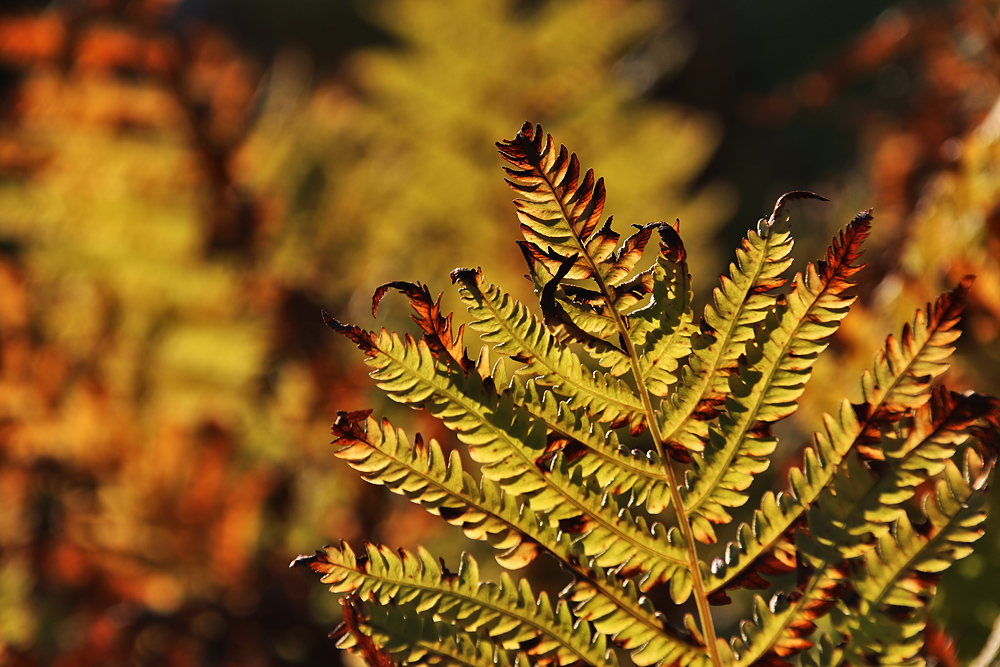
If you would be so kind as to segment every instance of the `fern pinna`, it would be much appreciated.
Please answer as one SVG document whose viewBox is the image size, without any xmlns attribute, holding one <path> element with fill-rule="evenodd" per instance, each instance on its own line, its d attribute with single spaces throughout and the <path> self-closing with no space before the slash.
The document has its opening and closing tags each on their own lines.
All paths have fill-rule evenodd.
<svg viewBox="0 0 1000 667">
<path fill-rule="evenodd" d="M 539 298 L 540 317 L 473 269 L 456 269 L 451 277 L 484 344 L 477 357 L 468 356 L 463 337 L 425 285 L 393 281 L 375 292 L 372 312 L 390 289 L 407 295 L 422 337 L 361 329 L 325 316 L 327 324 L 363 350 L 377 385 L 393 399 L 430 412 L 467 446 L 480 478 L 465 470 L 460 457 L 362 412 L 340 413 L 333 427 L 337 454 L 372 483 L 384 485 L 495 548 L 500 565 L 515 571 L 545 552 L 571 574 L 557 602 L 504 573 L 499 582 L 480 582 L 476 560 L 466 554 L 453 574 L 421 547 L 409 552 L 366 543 L 359 551 L 344 543 L 298 558 L 343 597 L 346 621 L 338 642 L 375 663 L 482 665 L 759 665 L 925 664 L 925 610 L 941 571 L 972 550 L 984 517 L 980 508 L 996 457 L 999 410 L 994 398 L 951 392 L 935 380 L 946 368 L 970 278 L 917 314 L 897 338 L 891 336 L 861 379 L 861 401 L 828 414 L 778 493 L 752 488 L 776 449 L 773 425 L 793 413 L 819 353 L 825 349 L 853 300 L 849 294 L 873 216 L 863 211 L 834 239 L 824 257 L 787 281 L 793 242 L 783 204 L 811 193 L 790 193 L 748 234 L 699 321 L 694 318 L 685 249 L 676 223 L 639 225 L 624 242 L 602 217 L 605 184 L 539 127 L 525 124 L 514 139 L 499 144 L 525 240 L 519 241 Z M 734 589 L 756 589 L 750 616 L 728 640 L 714 628 L 711 605 L 727 604 Z M 708 563 L 701 554 L 733 523 L 732 511 L 753 499 L 760 506 L 732 531 L 722 556 Z M 671 625 L 650 599 L 694 606 L 681 627 Z M 655 234 L 660 247 L 652 267 L 635 268 Z"/>
</svg>

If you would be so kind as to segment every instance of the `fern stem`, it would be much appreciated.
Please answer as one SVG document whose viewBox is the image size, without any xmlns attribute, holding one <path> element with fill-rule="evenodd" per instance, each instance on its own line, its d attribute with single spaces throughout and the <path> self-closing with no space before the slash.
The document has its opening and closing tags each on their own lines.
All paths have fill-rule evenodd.
<svg viewBox="0 0 1000 667">
<path fill-rule="evenodd" d="M 694 595 L 708 652 L 714 666 L 722 667 L 722 662 L 718 650 L 716 633 L 701 569 L 694 536 L 672 464 L 666 453 L 649 392 L 642 382 L 638 360 L 633 344 L 626 331 L 621 337 L 625 343 L 638 389 L 647 417 L 647 424 L 657 452 L 664 464 L 679 529 L 684 539 L 691 568 Z M 617 309 L 611 308 L 620 329 L 624 331 L 624 324 Z"/>
<path fill-rule="evenodd" d="M 595 281 L 599 286 L 613 316 L 631 365 L 633 377 L 645 411 L 647 424 L 657 452 L 664 464 L 678 526 L 684 540 L 691 569 L 693 592 L 699 615 L 702 630 L 710 658 L 714 667 L 724 667 L 718 651 L 717 638 L 704 581 L 699 563 L 699 558 L 693 533 L 670 458 L 666 454 L 655 411 L 648 389 L 643 382 L 638 356 L 625 324 L 618 309 L 613 306 L 614 302 L 609 289 L 595 269 L 594 275 Z"/>
</svg>

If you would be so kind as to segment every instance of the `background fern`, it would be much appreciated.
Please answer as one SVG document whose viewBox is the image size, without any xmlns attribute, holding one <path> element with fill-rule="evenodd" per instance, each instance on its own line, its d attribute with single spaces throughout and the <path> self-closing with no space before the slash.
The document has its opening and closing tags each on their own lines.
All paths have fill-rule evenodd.
<svg viewBox="0 0 1000 667">
<path fill-rule="evenodd" d="M 820 643 L 820 651 L 805 653 L 805 664 L 925 664 L 925 608 L 939 574 L 968 553 L 982 532 L 982 502 L 997 454 L 1000 401 L 975 394 L 955 394 L 934 382 L 947 367 L 971 276 L 919 312 L 897 338 L 891 336 L 861 379 L 861 402 L 841 404 L 823 423 L 780 493 L 752 488 L 778 444 L 772 426 L 793 413 L 816 360 L 854 301 L 848 294 L 873 217 L 866 211 L 855 217 L 818 260 L 787 281 L 792 233 L 783 204 L 812 193 L 786 194 L 748 236 L 698 325 L 692 312 L 686 252 L 676 223 L 640 226 L 624 243 L 603 218 L 604 183 L 539 128 L 526 124 L 514 139 L 499 143 L 525 240 L 519 242 L 540 300 L 541 318 L 487 280 L 481 270 L 456 269 L 451 276 L 485 344 L 475 361 L 466 353 L 462 337 L 425 286 L 397 281 L 375 291 L 373 313 L 388 290 L 397 288 L 409 297 L 421 338 L 364 330 L 325 315 L 328 325 L 362 349 L 377 385 L 394 400 L 429 412 L 457 435 L 478 467 L 481 481 L 463 469 L 461 457 L 361 413 L 342 413 L 334 426 L 338 454 L 375 484 L 383 484 L 494 546 L 502 566 L 519 569 L 545 551 L 571 575 L 557 602 L 502 573 L 499 583 L 480 582 L 478 563 L 466 553 L 454 575 L 423 549 L 411 552 L 367 543 L 360 555 L 345 543 L 295 560 L 320 573 L 334 592 L 345 594 L 350 628 L 340 635 L 343 648 L 366 646 L 365 633 L 406 663 L 457 663 L 493 654 L 500 663 L 604 664 L 623 650 L 636 665 L 780 664 Z M 730 640 L 718 636 L 710 605 L 730 603 L 729 590 L 768 590 L 771 600 L 755 596 L 751 615 Z M 751 522 L 732 527 L 724 556 L 711 563 L 697 543 L 713 544 L 753 493 L 760 500 Z M 692 600 L 698 614 L 673 627 L 646 597 L 665 586 L 674 605 Z M 649 269 L 633 269 L 655 231 L 659 254 Z M 633 452 L 617 445 L 623 435 L 645 446 Z M 446 641 L 455 648 L 452 656 L 436 648 Z M 830 618 L 817 641 L 817 622 Z"/>
</svg>

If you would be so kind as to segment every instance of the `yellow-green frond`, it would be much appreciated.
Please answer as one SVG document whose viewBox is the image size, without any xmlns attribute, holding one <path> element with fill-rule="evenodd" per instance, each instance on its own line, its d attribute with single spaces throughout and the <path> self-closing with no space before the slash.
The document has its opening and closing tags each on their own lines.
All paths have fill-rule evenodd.
<svg viewBox="0 0 1000 667">
<path fill-rule="evenodd" d="M 694 472 L 686 489 L 685 504 L 703 541 L 715 542 L 712 525 L 732 521 L 727 509 L 743 505 L 748 497 L 746 491 L 755 476 L 766 469 L 777 440 L 771 434 L 771 424 L 792 414 L 810 376 L 812 366 L 845 315 L 853 299 L 844 296 L 844 291 L 853 285 L 851 278 L 860 268 L 857 263 L 862 245 L 870 230 L 871 214 L 866 212 L 857 216 L 831 245 L 824 261 L 809 265 L 804 273 L 795 275 L 792 289 L 756 328 L 753 340 L 747 342 L 745 354 L 730 382 L 731 394 L 725 398 L 725 408 L 717 426 L 710 427 L 710 436 L 704 454 L 694 456 Z"/>
<path fill-rule="evenodd" d="M 562 602 L 553 607 L 546 594 L 535 595 L 526 579 L 516 583 L 505 573 L 498 584 L 480 582 L 478 564 L 470 555 L 464 553 L 458 573 L 450 573 L 430 554 L 421 548 L 413 552 L 369 544 L 360 558 L 343 542 L 339 547 L 328 547 L 310 557 L 299 557 L 297 564 L 306 565 L 319 574 L 334 593 L 357 595 L 360 599 L 383 605 L 402 605 L 466 631 L 480 633 L 502 649 L 525 652 L 554 665 L 572 664 L 581 661 L 594 665 L 618 664 L 603 635 L 593 633 L 588 623 L 575 623 L 566 604 Z"/>
</svg>

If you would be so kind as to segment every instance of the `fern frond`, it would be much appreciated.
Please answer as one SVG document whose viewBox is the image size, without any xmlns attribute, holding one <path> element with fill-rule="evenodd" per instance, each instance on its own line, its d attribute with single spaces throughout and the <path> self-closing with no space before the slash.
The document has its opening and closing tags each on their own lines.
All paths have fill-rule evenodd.
<svg viewBox="0 0 1000 667">
<path fill-rule="evenodd" d="M 802 504 L 794 493 L 774 493 L 768 490 L 762 498 L 760 508 L 754 510 L 752 520 L 748 523 L 741 523 L 737 531 L 737 538 L 727 544 L 723 557 L 717 558 L 711 563 L 711 571 L 706 583 L 710 601 L 714 604 L 728 604 L 732 602 L 725 591 L 740 588 L 755 590 L 768 588 L 771 584 L 761 575 L 780 575 L 795 571 L 796 561 L 793 528 L 804 520 L 806 505 Z M 807 451 L 803 470 L 812 470 L 812 463 L 816 458 Z"/>
<path fill-rule="evenodd" d="M 685 637 L 681 633 L 665 624 L 662 614 L 656 612 L 650 600 L 641 595 L 634 579 L 626 579 L 598 570 L 588 578 L 579 578 L 562 592 L 562 597 L 576 603 L 573 609 L 574 615 L 593 624 L 597 631 L 609 635 L 617 646 L 630 651 L 630 660 L 640 667 L 651 665 L 688 665 L 692 667 L 703 667 L 711 664 L 711 660 L 702 642 L 689 635 Z"/>
<path fill-rule="evenodd" d="M 525 252 L 531 276 L 539 293 L 552 295 L 548 307 L 563 311 L 571 323 L 584 331 L 589 336 L 576 336 L 595 360 L 609 369 L 610 374 L 617 377 L 633 371 L 633 363 L 621 339 L 622 323 L 611 311 L 624 314 L 624 328 L 636 352 L 641 382 L 653 395 L 666 396 L 670 385 L 677 381 L 675 371 L 680 361 L 689 353 L 692 328 L 690 278 L 687 272 L 685 249 L 675 226 L 664 223 L 649 223 L 629 238 L 618 252 L 623 255 L 628 253 L 633 238 L 641 235 L 645 244 L 652 230 L 657 230 L 660 237 L 659 252 L 654 266 L 619 284 L 603 283 L 604 292 L 587 289 L 575 284 L 559 283 L 543 264 L 538 263 L 533 252 Z M 565 322 L 555 322 L 554 331 Z M 547 309 L 543 299 L 543 312 Z"/>
<path fill-rule="evenodd" d="M 513 653 L 499 648 L 492 643 L 480 640 L 476 633 L 458 630 L 454 624 L 437 621 L 430 615 L 420 615 L 414 609 L 368 603 L 358 600 L 351 600 L 358 628 L 398 662 L 410 665 L 454 665 L 460 667 L 527 667 L 532 663 L 524 652 Z M 336 642 L 339 649 L 356 650 L 354 634 L 345 634 Z"/>
<path fill-rule="evenodd" d="M 594 556 L 598 566 L 627 568 L 646 572 L 645 588 L 670 581 L 677 597 L 686 597 L 690 589 L 689 579 L 684 572 L 684 552 L 676 530 L 668 531 L 658 524 L 649 529 L 642 520 L 610 503 L 597 490 L 587 488 L 582 478 L 572 481 L 562 459 L 553 461 L 552 479 L 578 491 L 576 500 L 587 519 L 562 519 L 560 531 L 526 507 L 522 508 L 507 494 L 486 479 L 478 489 L 468 474 L 463 472 L 456 452 L 447 464 L 436 442 L 412 447 L 403 433 L 395 431 L 386 421 L 380 424 L 369 418 L 364 429 L 350 423 L 345 415 L 334 427 L 339 437 L 335 444 L 343 445 L 336 456 L 347 460 L 370 481 L 383 484 L 419 503 L 428 510 L 463 528 L 469 537 L 487 541 L 500 551 L 496 560 L 509 569 L 520 567 L 534 559 L 541 547 L 566 562 L 579 556 Z M 575 546 L 570 544 L 570 535 L 574 535 Z"/>
<path fill-rule="evenodd" d="M 499 584 L 480 584 L 477 562 L 469 554 L 464 554 L 458 572 L 453 574 L 444 569 L 430 554 L 421 548 L 415 553 L 402 550 L 397 553 L 383 546 L 367 544 L 365 556 L 357 557 L 345 542 L 338 547 L 328 547 L 312 556 L 298 558 L 294 565 L 306 565 L 319 574 L 333 592 L 351 594 L 382 605 L 394 603 L 434 617 L 466 631 L 482 633 L 498 646 L 507 650 L 521 650 L 552 665 L 566 665 L 581 661 L 593 665 L 618 664 L 603 634 L 594 634 L 587 623 L 575 623 L 566 604 L 562 601 L 553 608 L 546 594 L 535 595 L 525 579 L 516 584 L 505 572 Z"/>
<path fill-rule="evenodd" d="M 454 525 L 461 527 L 468 537 L 489 542 L 498 552 L 496 560 L 507 569 L 517 569 L 530 563 L 543 548 L 562 560 L 571 560 L 574 556 L 568 536 L 558 534 L 557 529 L 542 520 L 528 507 L 523 507 L 493 482 L 485 478 L 478 487 L 470 474 L 464 471 L 457 450 L 446 458 L 436 441 L 410 443 L 404 432 L 393 428 L 386 419 L 379 422 L 362 414 L 351 415 L 342 413 L 334 424 L 336 456 L 346 461 L 369 482 L 384 485 L 395 493 L 401 494 Z"/>
<path fill-rule="evenodd" d="M 802 665 L 920 664 L 925 604 L 940 572 L 967 553 L 982 531 L 977 507 L 992 471 L 1000 435 L 1000 400 L 931 388 L 950 356 L 970 278 L 919 312 L 898 338 L 891 335 L 861 382 L 862 401 L 838 405 L 788 475 L 786 492 L 763 492 L 760 505 L 708 570 L 700 544 L 716 542 L 716 525 L 731 523 L 730 510 L 747 502 L 753 478 L 767 468 L 777 442 L 771 427 L 794 412 L 818 357 L 844 318 L 872 215 L 863 211 L 833 240 L 823 260 L 807 265 L 782 296 L 792 242 L 783 208 L 788 199 L 818 197 L 805 191 L 786 194 L 747 237 L 696 329 L 687 259 L 678 224 L 643 224 L 624 242 L 603 216 L 604 184 L 542 130 L 527 123 L 513 140 L 500 143 L 525 240 L 519 242 L 541 307 L 540 317 L 472 269 L 456 269 L 451 276 L 484 344 L 475 362 L 464 348 L 463 333 L 424 284 L 398 281 L 380 286 L 373 295 L 373 315 L 389 290 L 408 296 L 420 338 L 344 325 L 324 314 L 328 325 L 362 349 L 374 381 L 391 399 L 428 412 L 456 435 L 482 473 L 479 480 L 464 470 L 462 457 L 360 412 L 340 414 L 333 428 L 337 454 L 370 482 L 383 485 L 494 547 L 499 564 L 514 570 L 548 552 L 571 578 L 555 603 L 504 572 L 496 584 L 479 582 L 477 562 L 465 553 L 458 574 L 450 573 L 424 550 L 395 552 L 369 543 L 359 557 L 345 543 L 300 559 L 345 599 L 346 632 L 339 645 L 358 648 L 370 661 L 400 660 L 407 663 L 554 667 L 616 663 L 612 647 L 638 667 L 734 667 Z M 729 642 L 718 637 L 711 605 L 727 603 L 734 588 L 770 591 L 752 598 L 753 614 Z M 921 523 L 911 523 L 916 494 L 936 482 Z M 651 267 L 635 269 L 655 230 L 660 249 Z M 684 627 L 670 623 L 651 601 L 673 602 Z M 961 450 L 967 458 L 963 474 L 952 461 Z M 678 606 L 690 600 L 697 617 Z M 690 464 L 680 484 L 678 464 Z"/>
<path fill-rule="evenodd" d="M 378 422 L 364 414 L 341 414 L 334 426 L 338 457 L 346 460 L 370 482 L 383 484 L 462 528 L 470 538 L 489 541 L 499 552 L 496 560 L 509 569 L 523 566 L 544 549 L 564 563 L 578 563 L 583 551 L 571 545 L 569 536 L 540 521 L 529 508 L 518 508 L 511 497 L 486 479 L 478 490 L 471 477 L 463 471 L 456 451 L 447 461 L 436 442 L 410 444 L 404 433 L 391 427 L 387 421 Z M 656 656 L 655 662 L 681 651 L 699 651 L 699 646 L 680 640 L 666 630 L 646 599 L 640 605 L 634 580 L 623 588 L 617 578 L 594 566 L 576 568 L 578 582 L 570 599 L 581 603 L 574 611 L 578 617 L 594 621 L 599 632 L 615 636 L 616 643 L 624 649 L 644 646 L 643 655 Z M 655 635 L 657 641 L 649 643 Z"/>
<path fill-rule="evenodd" d="M 661 408 L 660 432 L 666 442 L 675 443 L 688 450 L 700 451 L 708 437 L 707 422 L 718 414 L 729 391 L 729 378 L 747 342 L 753 338 L 755 324 L 763 320 L 778 299 L 769 292 L 785 284 L 781 276 L 791 264 L 792 239 L 785 219 L 779 219 L 785 200 L 806 197 L 823 198 L 809 193 L 790 193 L 779 199 L 769 220 L 761 220 L 756 231 L 751 230 L 736 253 L 736 261 L 730 264 L 728 276 L 721 276 L 721 286 L 713 291 L 713 304 L 706 305 L 700 332 L 692 338 L 692 352 L 682 372 L 682 381 L 670 402 Z"/>
<path fill-rule="evenodd" d="M 599 423 L 591 422 L 584 411 L 572 407 L 566 402 L 559 402 L 551 392 L 540 389 L 532 379 L 522 384 L 515 378 L 509 388 L 518 403 L 531 413 L 534 418 L 545 422 L 549 428 L 548 452 L 561 452 L 575 465 L 581 468 L 582 477 L 595 479 L 600 488 L 614 495 L 629 493 L 632 506 L 640 506 L 654 516 L 669 506 L 671 495 L 663 463 L 654 451 L 628 450 L 620 444 L 615 430 L 605 432 Z"/>
<path fill-rule="evenodd" d="M 836 417 L 824 415 L 824 431 L 816 433 L 814 445 L 804 450 L 802 466 L 789 472 L 789 492 L 778 496 L 768 493 L 764 495 L 760 513 L 755 512 L 754 530 L 740 528 L 738 541 L 727 546 L 725 559 L 714 562 L 708 587 L 717 602 L 726 602 L 725 589 L 760 582 L 754 573 L 759 565 L 766 572 L 781 573 L 795 569 L 780 555 L 794 552 L 788 533 L 796 523 L 803 520 L 807 509 L 831 482 L 850 451 L 882 456 L 881 451 L 873 446 L 881 439 L 880 429 L 899 421 L 907 412 L 929 400 L 931 381 L 946 369 L 945 362 L 959 333 L 956 327 L 971 280 L 967 278 L 951 292 L 944 294 L 925 310 L 918 310 L 912 324 L 905 325 L 900 341 L 890 335 L 884 349 L 877 354 L 872 372 L 864 371 L 861 384 L 864 402 L 856 406 L 843 401 Z"/>
<path fill-rule="evenodd" d="M 377 385 L 394 400 L 426 409 L 439 418 L 467 444 L 474 459 L 483 465 L 483 472 L 486 477 L 500 483 L 508 492 L 534 494 L 532 508 L 551 509 L 558 505 L 559 492 L 550 489 L 534 460 L 545 452 L 544 425 L 532 423 L 524 411 L 518 410 L 509 396 L 501 397 L 485 386 L 477 373 L 464 374 L 453 365 L 438 362 L 425 341 L 415 340 L 408 335 L 403 339 L 384 330 L 378 333 L 364 331 L 356 327 L 341 324 L 331 318 L 327 323 L 335 330 L 353 339 L 365 353 Z"/>
<path fill-rule="evenodd" d="M 604 199 L 603 180 L 595 180 L 591 169 L 580 182 L 580 162 L 563 147 L 556 151 L 554 141 L 540 129 L 525 124 L 513 140 L 496 144 L 511 167 L 506 167 L 511 187 L 524 198 L 515 201 L 525 240 L 521 244 L 539 292 L 546 325 L 566 339 L 584 344 L 601 363 L 612 368 L 614 376 L 632 370 L 642 398 L 638 411 L 606 417 L 617 424 L 627 423 L 634 435 L 648 427 L 642 422 L 652 416 L 649 395 L 665 395 L 673 368 L 686 351 L 685 331 L 677 324 L 675 336 L 668 336 L 658 343 L 651 338 L 648 350 L 639 350 L 630 337 L 629 325 L 620 311 L 655 287 L 643 280 L 634 285 L 622 283 L 639 258 L 648 238 L 649 226 L 643 227 L 615 252 L 619 236 L 610 230 L 610 220 L 598 230 Z M 658 222 L 662 240 L 661 255 L 681 266 L 680 279 L 687 283 L 683 246 L 674 228 Z M 585 294 L 584 302 L 598 311 L 595 316 L 568 303 L 559 293 Z M 592 292 L 561 284 L 565 280 L 593 278 L 599 288 Z M 660 305 L 653 301 L 648 315 L 659 316 Z M 665 443 L 657 436 L 655 446 L 661 454 Z M 671 446 L 685 458 L 684 447 Z M 625 296 L 626 303 L 619 303 L 620 296 Z M 648 352 L 645 363 L 641 351 Z"/>
<path fill-rule="evenodd" d="M 478 373 L 464 373 L 453 364 L 443 364 L 435 358 L 426 342 L 407 336 L 403 339 L 384 330 L 379 333 L 369 332 L 330 319 L 330 326 L 354 340 L 367 355 L 366 362 L 375 369 L 370 373 L 380 388 L 396 401 L 424 408 L 437 417 L 467 445 L 474 460 L 481 464 L 484 476 L 499 483 L 508 493 L 528 495 L 530 507 L 536 511 L 554 511 L 553 520 L 563 518 L 571 505 L 564 504 L 574 496 L 570 491 L 553 486 L 538 465 L 546 450 L 545 424 L 531 420 L 528 412 L 518 407 L 508 392 L 498 395 Z"/>
<path fill-rule="evenodd" d="M 635 381 L 644 385 L 654 396 L 667 397 L 671 385 L 677 382 L 676 371 L 680 363 L 691 351 L 690 338 L 693 332 L 691 303 L 692 295 L 686 259 L 686 251 L 676 228 L 662 223 L 657 227 L 661 238 L 659 252 L 652 274 L 651 298 L 649 303 L 628 315 L 629 335 L 638 356 L 639 377 Z M 621 374 L 628 370 L 626 362 L 620 361 L 610 372 Z"/>
<path fill-rule="evenodd" d="M 753 620 L 743 622 L 740 627 L 740 635 L 731 641 L 738 665 L 789 665 L 786 659 L 810 648 L 815 644 L 808 637 L 815 631 L 818 620 L 830 612 L 840 598 L 849 588 L 846 582 L 847 572 L 843 565 L 829 568 L 810 577 L 789 594 L 776 594 L 767 604 L 759 594 L 753 598 Z"/>
<path fill-rule="evenodd" d="M 934 575 L 971 551 L 970 544 L 983 534 L 978 527 L 985 515 L 975 511 L 982 495 L 989 473 L 980 459 L 973 455 L 971 467 L 975 472 L 963 476 L 950 460 L 939 467 L 949 471 L 935 494 L 926 500 L 928 524 L 916 531 L 904 512 L 895 512 L 894 531 L 881 531 L 881 537 L 865 553 L 865 573 L 851 578 L 840 543 L 831 540 L 832 547 L 821 552 L 813 546 L 819 532 L 825 528 L 828 518 L 820 514 L 811 517 L 808 537 L 801 533 L 797 545 L 800 558 L 807 557 L 811 565 L 798 564 L 800 580 L 805 574 L 808 583 L 802 584 L 788 596 L 778 596 L 767 606 L 758 595 L 755 606 L 755 623 L 741 627 L 742 641 L 733 643 L 741 665 L 763 660 L 764 665 L 774 662 L 767 657 L 785 658 L 813 646 L 808 637 L 815 629 L 815 621 L 830 611 L 848 590 L 855 591 L 862 600 L 848 621 L 840 614 L 840 630 L 860 647 L 860 654 L 868 661 L 876 644 L 882 657 L 880 664 L 903 664 L 914 656 L 919 643 L 913 641 L 920 631 L 920 619 L 914 619 L 906 629 L 899 607 L 918 609 L 926 606 L 933 591 Z"/>
<path fill-rule="evenodd" d="M 946 463 L 944 477 L 923 501 L 925 523 L 914 525 L 905 513 L 896 518 L 892 531 L 881 536 L 877 547 L 866 554 L 863 568 L 855 575 L 853 584 L 858 596 L 851 614 L 837 615 L 835 626 L 847 639 L 844 645 L 847 661 L 854 665 L 881 664 L 922 664 L 919 653 L 923 643 L 922 632 L 926 622 L 926 609 L 940 574 L 953 563 L 973 552 L 972 544 L 982 536 L 985 514 L 978 509 L 985 499 L 984 491 L 992 472 L 992 465 L 987 464 L 972 450 L 968 450 L 964 475 L 951 460 Z"/>
<path fill-rule="evenodd" d="M 579 468 L 570 469 L 564 457 L 553 463 L 550 475 L 557 485 L 573 486 L 577 491 L 576 503 L 583 509 L 576 518 L 560 520 L 560 529 L 577 536 L 573 542 L 599 567 L 616 570 L 618 576 L 629 577 L 641 573 L 640 590 L 647 591 L 660 584 L 669 583 L 671 596 L 680 605 L 690 596 L 692 584 L 691 564 L 683 537 L 676 527 L 667 528 L 656 521 L 650 526 L 644 517 L 634 515 L 595 485 L 591 486 L 583 478 Z"/>
<path fill-rule="evenodd" d="M 654 222 L 641 226 L 636 225 L 638 230 L 625 240 L 614 256 L 616 269 L 604 279 L 604 284 L 610 288 L 611 299 L 603 293 L 575 283 L 553 283 L 553 293 L 560 306 L 571 314 L 572 319 L 583 329 L 601 339 L 607 339 L 617 332 L 618 325 L 608 306 L 609 302 L 617 312 L 627 312 L 639 303 L 653 291 L 653 267 L 629 277 L 635 263 L 641 256 L 654 230 L 664 227 L 665 223 Z M 519 246 L 529 268 L 529 274 L 539 295 L 552 282 L 555 275 L 539 259 L 548 254 L 554 260 L 559 259 L 558 253 L 543 253 L 537 246 L 521 240 Z M 621 366 L 617 372 L 613 369 L 613 374 L 620 375 L 627 371 L 627 359 L 619 348 L 616 355 L 607 355 L 607 349 L 602 349 L 598 358 L 604 366 L 614 367 Z"/>
<path fill-rule="evenodd" d="M 479 270 L 458 269 L 452 273 L 452 281 L 459 285 L 459 293 L 473 319 L 471 326 L 482 334 L 483 341 L 493 345 L 493 349 L 525 364 L 525 372 L 538 375 L 536 381 L 549 385 L 587 410 L 591 418 L 601 421 L 624 421 L 630 423 L 640 423 L 643 419 L 643 405 L 625 383 L 600 371 L 589 372 L 582 360 L 568 348 L 558 343 L 548 329 L 522 304 L 493 284 L 486 284 Z"/>
<path fill-rule="evenodd" d="M 414 311 L 411 317 L 418 325 L 424 333 L 424 340 L 428 345 L 436 358 L 443 360 L 449 358 L 467 372 L 472 368 L 473 362 L 466 354 L 463 344 L 464 325 L 460 326 L 456 334 L 452 332 L 452 313 L 444 316 L 441 311 L 441 294 L 436 300 L 432 299 L 429 289 L 426 285 L 401 281 L 393 281 L 380 286 L 375 291 L 372 298 L 372 315 L 376 317 L 381 300 L 390 289 L 398 290 L 407 296 Z"/>
<path fill-rule="evenodd" d="M 771 424 L 793 413 L 810 375 L 812 366 L 845 315 L 853 299 L 842 295 L 852 285 L 851 278 L 861 267 L 856 262 L 861 253 L 860 247 L 870 230 L 871 214 L 865 211 L 856 217 L 830 246 L 825 261 L 808 265 L 804 273 L 795 276 L 792 290 L 756 330 L 755 339 L 747 344 L 745 361 L 740 364 L 737 376 L 729 381 L 733 392 L 728 396 L 718 427 L 711 428 L 709 442 L 703 455 L 694 457 L 694 469 L 688 476 L 685 500 L 697 536 L 703 542 L 715 542 L 713 525 L 732 521 L 727 509 L 746 503 L 746 491 L 755 476 L 768 468 L 768 456 L 773 452 L 776 440 L 771 434 Z"/>
<path fill-rule="evenodd" d="M 463 374 L 452 364 L 446 366 L 435 360 L 427 344 L 408 337 L 404 340 L 393 334 L 368 332 L 334 322 L 330 326 L 339 327 L 365 350 L 377 384 L 393 399 L 422 406 L 436 416 L 466 444 L 473 459 L 481 464 L 484 476 L 497 482 L 508 493 L 524 495 L 531 510 L 546 514 L 546 520 L 580 536 L 574 539 L 588 556 L 595 556 L 600 567 L 644 568 L 648 574 L 643 585 L 648 588 L 668 581 L 679 603 L 690 593 L 690 570 L 684 543 L 676 529 L 667 530 L 660 524 L 649 525 L 608 501 L 599 488 L 590 488 L 579 473 L 570 475 L 563 456 L 554 464 L 546 453 L 545 423 L 532 420 L 528 412 L 517 405 L 508 391 L 500 395 L 486 388 L 478 373 Z"/>
<path fill-rule="evenodd" d="M 984 397 L 974 394 L 960 395 L 939 386 L 933 393 L 930 401 L 916 410 L 911 425 L 882 439 L 882 448 L 887 462 L 875 466 L 876 474 L 872 473 L 856 453 L 852 452 L 831 485 L 820 496 L 808 516 L 812 545 L 804 546 L 805 552 L 815 556 L 828 549 L 843 558 L 858 557 L 874 547 L 871 540 L 887 533 L 892 522 L 905 512 L 902 505 L 916 494 L 917 487 L 941 473 L 960 445 L 970 438 L 972 427 L 993 409 Z M 826 555 L 831 560 L 837 555 Z"/>
<path fill-rule="evenodd" d="M 859 451 L 867 458 L 878 460 L 885 458 L 878 448 L 870 445 L 878 441 L 877 424 L 880 418 L 895 421 L 897 416 L 926 403 L 929 398 L 928 388 L 933 379 L 948 369 L 947 359 L 954 350 L 952 344 L 960 335 L 957 324 L 965 304 L 965 299 L 975 277 L 965 276 L 954 290 L 943 295 L 925 311 L 918 311 L 912 325 L 905 326 L 899 340 L 890 336 L 883 351 L 877 354 L 872 375 L 866 372 L 862 377 L 863 404 L 856 406 L 856 410 L 867 426 L 861 435 L 864 440 L 859 446 Z"/>
<path fill-rule="evenodd" d="M 513 140 L 496 143 L 500 153 L 513 167 L 503 167 L 509 177 L 506 181 L 522 199 L 514 200 L 524 239 L 537 251 L 536 257 L 553 275 L 562 268 L 562 262 L 554 255 L 577 256 L 564 277 L 568 279 L 585 279 L 596 275 L 603 278 L 613 270 L 621 270 L 621 263 L 635 264 L 642 252 L 630 253 L 624 258 L 615 258 L 613 251 L 618 239 L 608 227 L 598 230 L 606 196 L 603 178 L 596 179 L 592 170 L 588 170 L 580 181 L 580 161 L 562 145 L 557 150 L 550 134 L 545 136 L 540 125 L 534 128 L 526 121 Z M 544 250 L 551 250 L 553 254 L 546 254 Z"/>
</svg>

